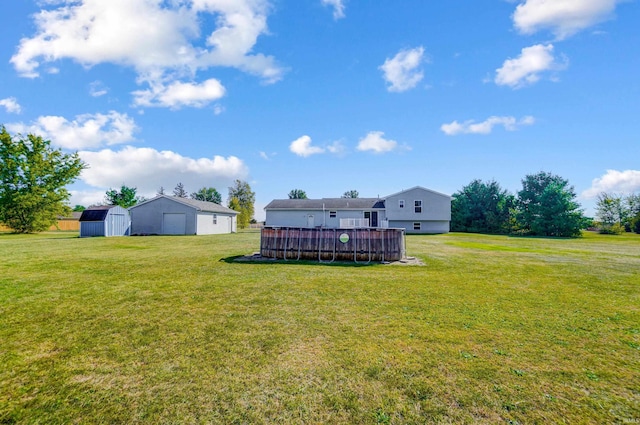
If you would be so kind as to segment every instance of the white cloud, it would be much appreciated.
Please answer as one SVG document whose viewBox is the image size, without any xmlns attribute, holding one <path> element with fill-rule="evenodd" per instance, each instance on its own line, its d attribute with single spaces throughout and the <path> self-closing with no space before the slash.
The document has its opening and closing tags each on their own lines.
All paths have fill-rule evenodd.
<svg viewBox="0 0 640 425">
<path fill-rule="evenodd" d="M 329 6 L 333 7 L 333 16 L 335 20 L 340 19 L 345 17 L 344 8 L 345 10 L 344 1 L 342 0 L 322 0 L 322 4 L 326 6 Z"/>
<path fill-rule="evenodd" d="M 125 143 L 134 140 L 133 134 L 138 129 L 133 119 L 126 114 L 121 114 L 111 110 L 108 114 L 86 114 L 77 116 L 74 120 L 70 121 L 63 117 L 57 116 L 40 116 L 33 124 L 14 123 L 5 125 L 10 132 L 26 134 L 30 133 L 37 134 L 50 141 L 55 145 L 70 150 L 95 148 L 105 145 L 113 145 Z"/>
<path fill-rule="evenodd" d="M 461 123 L 454 121 L 448 124 L 443 124 L 440 129 L 446 134 L 450 136 L 461 134 L 488 134 L 492 132 L 493 128 L 497 125 L 502 125 L 507 131 L 514 131 L 519 127 L 525 125 L 532 125 L 535 121 L 534 117 L 530 116 L 526 116 L 519 120 L 511 116 L 492 116 L 484 121 L 478 123 L 473 120 L 465 121 Z"/>
<path fill-rule="evenodd" d="M 0 99 L 0 106 L 4 107 L 8 113 L 14 113 L 18 114 L 21 113 L 21 107 L 18 103 L 16 98 L 14 97 L 8 97 L 10 98 Z"/>
<path fill-rule="evenodd" d="M 341 156 L 345 153 L 346 149 L 344 145 L 341 141 L 338 140 L 327 146 L 327 150 L 331 153 L 336 155 Z"/>
<path fill-rule="evenodd" d="M 558 39 L 563 39 L 593 25 L 603 21 L 611 17 L 617 3 L 621 3 L 621 0 L 527 0 L 518 5 L 512 17 L 515 26 L 521 33 L 532 34 L 542 29 L 550 29 Z"/>
<path fill-rule="evenodd" d="M 138 83 L 160 84 L 167 86 L 183 77 L 193 78 L 196 72 L 215 66 L 233 67 L 257 76 L 269 83 L 281 80 L 284 71 L 271 56 L 252 52 L 259 36 L 267 33 L 268 0 L 175 0 L 171 1 L 149 0 L 76 0 L 52 3 L 34 16 L 36 31 L 34 36 L 22 39 L 11 61 L 18 73 L 26 77 L 37 77 L 42 65 L 69 58 L 87 67 L 102 63 L 111 63 L 132 67 L 138 74 Z M 210 22 L 207 17 L 214 17 L 215 28 L 208 36 L 202 34 L 201 22 Z"/>
<path fill-rule="evenodd" d="M 582 192 L 581 197 L 587 199 L 591 199 L 597 197 L 597 195 L 603 192 L 612 193 L 624 193 L 628 194 L 640 191 L 640 170 L 627 170 L 623 171 L 611 170 L 607 170 L 606 174 L 600 177 L 593 179 L 592 184 L 590 188 Z"/>
<path fill-rule="evenodd" d="M 356 149 L 360 151 L 371 151 L 377 154 L 384 153 L 399 149 L 410 150 L 411 148 L 405 145 L 399 145 L 397 141 L 383 138 L 384 133 L 380 131 L 371 131 L 363 138 L 359 142 Z"/>
<path fill-rule="evenodd" d="M 133 91 L 135 106 L 158 107 L 167 107 L 173 109 L 178 109 L 184 106 L 201 108 L 225 95 L 225 89 L 219 81 L 215 79 L 210 79 L 200 84 L 175 81 L 166 86 L 160 83 L 152 83 L 149 90 Z"/>
<path fill-rule="evenodd" d="M 388 91 L 393 92 L 402 92 L 413 88 L 423 79 L 423 75 L 422 71 L 418 69 L 423 61 L 424 48 L 422 46 L 412 49 L 408 49 L 402 50 L 391 59 L 387 59 L 379 68 L 383 71 L 385 80 L 389 83 L 388 87 Z"/>
<path fill-rule="evenodd" d="M 221 193 L 236 179 L 246 179 L 248 175 L 248 169 L 242 160 L 234 156 L 192 159 L 171 151 L 160 151 L 150 148 L 138 148 L 127 146 L 118 151 L 107 149 L 95 152 L 91 151 L 81 151 L 77 154 L 90 166 L 82 172 L 80 179 L 89 186 L 106 190 L 111 187 L 119 187 L 123 184 L 136 187 L 140 195 L 147 197 L 153 197 L 161 185 L 170 193 L 178 182 L 182 182 L 188 192 L 192 192 L 204 186 L 216 187 Z"/>
<path fill-rule="evenodd" d="M 100 81 L 95 81 L 90 84 L 89 88 L 89 92 L 92 97 L 100 97 L 107 94 L 108 92 L 108 88 Z"/>
<path fill-rule="evenodd" d="M 502 67 L 496 70 L 496 76 L 494 81 L 498 85 L 506 85 L 515 88 L 520 88 L 534 83 L 540 80 L 542 73 L 550 71 L 557 71 L 566 68 L 567 64 L 566 58 L 563 62 L 558 62 L 553 55 L 554 46 L 552 44 L 544 45 L 540 44 L 523 48 L 519 57 L 514 59 L 509 59 L 504 62 Z"/>
<path fill-rule="evenodd" d="M 304 135 L 299 138 L 293 141 L 290 145 L 290 151 L 295 154 L 299 156 L 306 157 L 310 156 L 314 154 L 320 154 L 325 152 L 325 149 L 320 147 L 314 146 L 311 145 L 312 141 L 308 135 Z"/>
</svg>

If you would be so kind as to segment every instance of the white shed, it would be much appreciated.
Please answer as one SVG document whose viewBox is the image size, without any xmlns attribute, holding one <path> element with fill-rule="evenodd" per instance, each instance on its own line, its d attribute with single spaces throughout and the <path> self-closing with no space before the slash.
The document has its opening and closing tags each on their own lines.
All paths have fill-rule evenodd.
<svg viewBox="0 0 640 425">
<path fill-rule="evenodd" d="M 161 195 L 154 198 L 133 206 L 129 210 L 131 217 L 131 235 L 201 235 L 231 233 L 236 231 L 237 224 L 236 217 L 238 212 L 218 204 L 186 198 Z"/>
<path fill-rule="evenodd" d="M 122 207 L 114 205 L 107 205 L 103 206 L 98 206 L 89 208 L 83 211 L 79 219 L 80 229 L 80 237 L 107 236 L 125 236 L 129 235 L 131 222 L 128 210 Z"/>
</svg>

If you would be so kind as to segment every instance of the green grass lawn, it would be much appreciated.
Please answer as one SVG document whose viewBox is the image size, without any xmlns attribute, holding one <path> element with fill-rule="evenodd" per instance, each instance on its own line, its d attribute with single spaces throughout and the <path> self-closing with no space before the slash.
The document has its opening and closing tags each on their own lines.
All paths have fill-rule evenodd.
<svg viewBox="0 0 640 425">
<path fill-rule="evenodd" d="M 35 235 L 0 234 L 0 424 L 147 423 L 297 424 L 550 423 L 640 423 L 640 235 L 605 236 L 592 234 L 572 240 L 458 234 L 407 237 L 408 254 L 422 259 L 424 266 L 275 263 L 239 263 L 228 259 L 259 250 L 259 233 L 184 237 L 77 238 L 77 233 L 54 232 Z"/>
</svg>

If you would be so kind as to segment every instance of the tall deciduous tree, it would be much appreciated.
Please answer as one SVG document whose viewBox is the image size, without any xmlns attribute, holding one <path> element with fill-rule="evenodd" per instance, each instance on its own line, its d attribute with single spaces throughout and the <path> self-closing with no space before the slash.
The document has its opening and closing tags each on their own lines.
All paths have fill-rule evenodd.
<svg viewBox="0 0 640 425">
<path fill-rule="evenodd" d="M 573 187 L 569 185 L 568 181 L 559 176 L 544 172 L 533 175 L 527 175 L 522 181 L 523 188 L 518 193 L 517 207 L 518 209 L 517 218 L 519 230 L 525 234 L 544 236 L 575 237 L 580 236 L 584 218 L 579 204 L 575 201 L 576 195 Z"/>
<path fill-rule="evenodd" d="M 603 192 L 598 195 L 596 205 L 596 217 L 600 224 L 600 232 L 607 234 L 619 234 L 624 231 L 623 222 L 626 216 L 624 200 L 622 196 Z"/>
<path fill-rule="evenodd" d="M 65 186 L 75 181 L 86 166 L 77 153 L 67 154 L 58 149 L 53 149 L 50 142 L 30 133 L 25 137 L 20 135 L 12 137 L 2 125 L 0 129 L 0 221 L 18 233 L 31 233 L 45 230 L 55 223 L 59 215 L 67 215 L 71 209 L 66 205 L 70 195 Z"/>
<path fill-rule="evenodd" d="M 514 196 L 503 190 L 497 182 L 493 181 L 485 183 L 480 180 L 474 180 L 469 185 L 465 186 L 458 192 L 452 195 L 451 218 L 451 231 L 479 233 L 509 233 L 511 213 L 515 203 Z"/>
<path fill-rule="evenodd" d="M 344 192 L 342 196 L 340 197 L 345 198 L 358 198 L 359 196 L 359 192 L 356 190 L 350 190 L 345 192 Z"/>
<path fill-rule="evenodd" d="M 222 204 L 222 198 L 220 193 L 215 188 L 211 187 L 203 187 L 198 191 L 191 194 L 191 198 L 202 201 L 212 202 L 218 204 Z"/>
<path fill-rule="evenodd" d="M 636 233 L 640 234 L 640 194 L 632 194 L 627 197 L 627 207 L 629 211 L 629 227 L 628 231 L 632 231 Z"/>
<path fill-rule="evenodd" d="M 300 189 L 294 189 L 290 191 L 288 195 L 289 199 L 307 199 L 307 195 L 305 191 Z"/>
<path fill-rule="evenodd" d="M 136 195 L 137 188 L 133 187 L 129 187 L 125 185 L 122 185 L 119 191 L 115 189 L 110 189 L 106 192 L 105 197 L 105 201 L 110 205 L 118 205 L 124 208 L 128 208 L 140 202 L 144 202 L 144 198 Z"/>
<path fill-rule="evenodd" d="M 250 186 L 247 182 L 239 180 L 235 180 L 234 185 L 229 188 L 228 207 L 239 212 L 237 219 L 237 224 L 240 229 L 245 228 L 249 226 L 250 221 L 253 217 L 254 213 L 255 193 L 252 191 Z"/>
</svg>

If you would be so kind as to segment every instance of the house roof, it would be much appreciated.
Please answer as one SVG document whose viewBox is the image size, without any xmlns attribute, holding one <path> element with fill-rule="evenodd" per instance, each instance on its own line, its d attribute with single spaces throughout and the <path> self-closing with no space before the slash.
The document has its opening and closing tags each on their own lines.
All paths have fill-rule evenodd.
<svg viewBox="0 0 640 425">
<path fill-rule="evenodd" d="M 88 221 L 103 221 L 106 217 L 109 210 L 116 207 L 116 205 L 103 205 L 91 207 L 82 211 L 79 221 L 83 222 Z"/>
<path fill-rule="evenodd" d="M 384 199 L 397 196 L 402 194 L 416 189 L 420 189 L 431 193 L 449 198 L 450 198 L 450 196 L 430 189 L 425 188 L 421 186 L 414 186 L 414 187 L 407 189 L 401 191 L 384 197 Z"/>
<path fill-rule="evenodd" d="M 378 198 L 323 198 L 321 199 L 277 199 L 270 202 L 264 209 L 292 209 L 331 210 L 358 209 L 356 210 L 367 209 L 379 209 L 384 208 L 384 201 Z"/>
<path fill-rule="evenodd" d="M 133 209 L 145 204 L 156 200 L 162 198 L 168 199 L 172 201 L 184 204 L 194 208 L 199 211 L 217 213 L 236 214 L 240 213 L 231 209 L 218 204 L 212 202 L 202 201 L 197 200 L 189 198 L 183 198 L 172 196 L 162 195 L 158 195 L 158 196 L 133 206 L 129 209 Z"/>
</svg>

